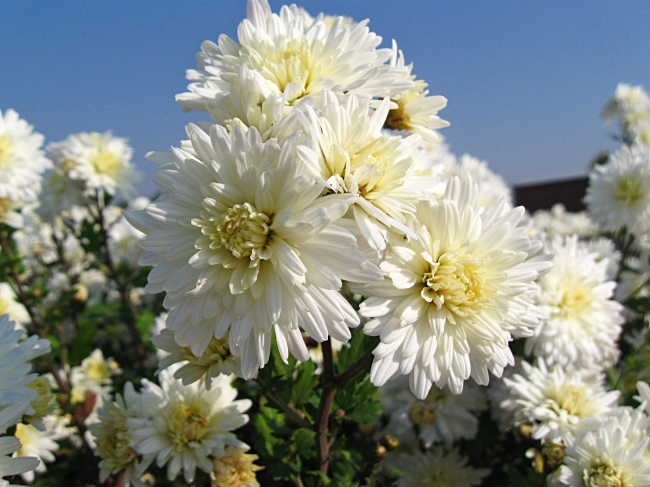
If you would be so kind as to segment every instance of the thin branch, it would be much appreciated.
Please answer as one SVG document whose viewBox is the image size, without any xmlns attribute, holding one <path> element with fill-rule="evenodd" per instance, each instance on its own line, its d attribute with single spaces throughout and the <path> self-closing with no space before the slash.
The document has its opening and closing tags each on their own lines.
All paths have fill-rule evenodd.
<svg viewBox="0 0 650 487">
<path fill-rule="evenodd" d="M 338 385 L 334 381 L 335 377 L 331 342 L 331 338 L 327 338 L 329 339 L 321 344 L 323 353 L 323 372 L 322 376 L 323 390 L 316 419 L 317 436 L 316 441 L 318 459 L 320 472 L 327 474 L 329 468 L 330 456 L 330 443 L 328 440 L 328 429 L 330 413 Z M 322 480 L 318 479 L 317 486 L 322 485 Z"/>
<path fill-rule="evenodd" d="M 373 356 L 373 352 L 380 342 L 378 339 L 372 346 L 368 348 L 360 358 L 352 364 L 342 373 L 334 377 L 333 380 L 336 384 L 340 384 L 355 378 L 364 371 L 366 367 L 372 360 Z"/>
<path fill-rule="evenodd" d="M 255 379 L 255 380 L 261 388 L 263 394 L 272 401 L 285 412 L 285 413 L 294 423 L 299 425 L 300 427 L 315 431 L 314 425 L 309 422 L 304 418 L 293 408 L 271 390 L 259 379 Z"/>
</svg>

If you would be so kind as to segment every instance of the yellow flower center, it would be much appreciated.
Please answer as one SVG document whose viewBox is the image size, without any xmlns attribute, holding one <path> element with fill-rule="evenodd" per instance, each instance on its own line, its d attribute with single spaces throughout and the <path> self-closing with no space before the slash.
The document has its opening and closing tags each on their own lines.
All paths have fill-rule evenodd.
<svg viewBox="0 0 650 487">
<path fill-rule="evenodd" d="M 588 476 L 585 483 L 587 487 L 623 487 L 624 485 L 621 473 L 617 471 L 615 467 L 605 464 L 599 464 L 589 467 Z"/>
<path fill-rule="evenodd" d="M 623 203 L 630 207 L 634 207 L 643 198 L 644 194 L 642 188 L 642 179 L 622 178 L 616 182 L 613 195 L 614 199 Z"/>
<path fill-rule="evenodd" d="M 207 404 L 194 404 L 187 402 L 183 402 L 176 400 L 170 406 L 167 422 L 167 428 L 168 434 L 173 446 L 177 451 L 181 451 L 191 447 L 199 443 L 210 434 L 210 426 L 208 406 Z"/>
<path fill-rule="evenodd" d="M 221 487 L 225 486 L 232 487 L 247 487 L 260 486 L 257 481 L 255 472 L 264 468 L 253 464 L 258 459 L 258 455 L 248 454 L 240 450 L 233 450 L 226 453 L 220 457 L 216 458 L 213 463 L 213 470 L 211 476 L 212 481 L 211 484 L 214 487 Z"/>
<path fill-rule="evenodd" d="M 258 212 L 254 206 L 248 203 L 235 205 L 227 210 L 216 224 L 216 232 L 212 233 L 210 236 L 216 246 L 223 246 L 232 253 L 234 257 L 241 258 L 253 255 L 253 259 L 266 246 L 270 231 L 269 227 L 270 219 L 266 214 Z"/>
<path fill-rule="evenodd" d="M 102 382 L 110 378 L 111 372 L 111 368 L 108 363 L 104 360 L 91 361 L 85 369 L 85 372 L 88 377 L 94 381 L 98 382 Z"/>
<path fill-rule="evenodd" d="M 590 393 L 587 387 L 583 385 L 567 384 L 563 384 L 557 389 L 552 389 L 548 392 L 545 406 L 552 410 L 559 416 L 563 411 L 571 415 L 579 417 L 587 417 L 592 415 L 594 402 L 590 400 Z"/>
<path fill-rule="evenodd" d="M 95 170 L 99 174 L 103 174 L 110 175 L 114 174 L 121 168 L 122 164 L 122 160 L 117 155 L 110 152 L 100 152 L 95 156 L 91 159 L 91 163 Z"/>
<path fill-rule="evenodd" d="M 13 152 L 13 141 L 11 136 L 7 134 L 0 136 L 0 168 L 8 162 Z"/>
<path fill-rule="evenodd" d="M 449 252 L 441 255 L 436 262 L 432 263 L 429 271 L 425 272 L 420 281 L 424 284 L 420 294 L 427 302 L 435 304 L 439 310 L 444 306 L 448 311 L 460 316 L 467 316 L 470 312 L 480 310 L 486 305 L 487 299 L 485 295 L 485 284 L 482 266 L 478 262 L 461 257 L 455 253 Z"/>
<path fill-rule="evenodd" d="M 558 305 L 558 310 L 555 314 L 564 319 L 573 318 L 580 315 L 590 304 L 592 300 L 590 290 L 588 287 L 580 283 L 571 283 L 563 286 L 563 291 L 561 299 Z"/>
<path fill-rule="evenodd" d="M 430 392 L 424 400 L 418 400 L 412 404 L 408 412 L 409 417 L 413 423 L 419 426 L 424 426 L 432 423 L 437 415 L 437 411 L 444 402 L 445 396 L 443 392 L 436 387 L 432 387 Z"/>
<path fill-rule="evenodd" d="M 229 337 L 229 332 L 227 332 L 221 339 L 211 338 L 210 343 L 201 357 L 196 357 L 188 346 L 180 349 L 184 359 L 193 364 L 207 367 L 214 364 L 222 364 L 226 362 L 231 362 L 233 359 L 228 343 Z"/>
<path fill-rule="evenodd" d="M 391 130 L 408 130 L 410 126 L 410 118 L 405 110 L 405 102 L 402 100 L 396 100 L 397 105 L 398 103 L 398 108 L 389 110 L 386 120 L 383 127 Z"/>
<path fill-rule="evenodd" d="M 139 454 L 130 446 L 131 438 L 125 416 L 122 416 L 117 419 L 102 419 L 102 425 L 103 435 L 98 435 L 98 440 L 97 451 L 103 459 L 107 459 L 112 466 L 119 468 L 123 468 L 137 460 Z"/>
</svg>

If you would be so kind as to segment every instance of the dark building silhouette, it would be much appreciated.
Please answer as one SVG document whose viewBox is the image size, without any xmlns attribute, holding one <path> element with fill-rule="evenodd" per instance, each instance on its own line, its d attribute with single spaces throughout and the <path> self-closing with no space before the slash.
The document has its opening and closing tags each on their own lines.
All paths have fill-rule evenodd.
<svg viewBox="0 0 650 487">
<path fill-rule="evenodd" d="M 530 213 L 540 209 L 549 210 L 555 203 L 560 203 L 564 205 L 567 211 L 574 212 L 583 211 L 585 207 L 582 201 L 585 195 L 588 184 L 588 177 L 582 177 L 567 180 L 553 181 L 524 185 L 514 186 L 516 206 L 523 205 Z"/>
</svg>

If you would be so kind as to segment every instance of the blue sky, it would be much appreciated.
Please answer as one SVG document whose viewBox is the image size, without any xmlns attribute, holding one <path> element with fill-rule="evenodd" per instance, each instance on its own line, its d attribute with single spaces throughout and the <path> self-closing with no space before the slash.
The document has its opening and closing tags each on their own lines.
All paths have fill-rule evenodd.
<svg viewBox="0 0 650 487">
<path fill-rule="evenodd" d="M 469 153 L 484 160 L 510 183 L 525 183 L 586 174 L 587 163 L 599 150 L 615 148 L 608 138 L 616 128 L 604 126 L 599 118 L 601 108 L 620 81 L 650 87 L 650 1 L 525 1 L 458 0 L 453 2 L 421 1 L 309 1 L 300 4 L 314 15 L 321 12 L 351 16 L 358 21 L 369 17 L 371 30 L 382 36 L 387 47 L 393 37 L 414 67 L 414 73 L 429 83 L 432 94 L 446 95 L 450 104 L 440 113 L 452 126 L 442 131 L 455 154 Z M 14 108 L 52 143 L 80 131 L 111 131 L 130 140 L 135 152 L 134 159 L 145 176 L 139 187 L 142 194 L 152 194 L 155 188 L 150 179 L 155 166 L 142 157 L 150 150 L 166 150 L 183 138 L 185 124 L 206 117 L 197 112 L 183 113 L 173 96 L 186 90 L 185 70 L 195 67 L 195 55 L 204 39 L 215 40 L 222 32 L 236 39 L 236 27 L 245 14 L 245 2 L 220 0 L 163 1 L 115 0 L 108 2 L 82 1 L 35 1 L 3 0 L 0 4 L 0 109 Z M 283 3 L 271 0 L 275 12 Z"/>
</svg>

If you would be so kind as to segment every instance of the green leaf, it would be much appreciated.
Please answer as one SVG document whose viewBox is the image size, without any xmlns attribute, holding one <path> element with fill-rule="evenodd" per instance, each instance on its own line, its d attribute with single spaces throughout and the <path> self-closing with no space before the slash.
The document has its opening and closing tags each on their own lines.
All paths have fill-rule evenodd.
<svg viewBox="0 0 650 487">
<path fill-rule="evenodd" d="M 291 392 L 291 399 L 292 403 L 298 406 L 308 402 L 310 398 L 314 395 L 314 391 L 318 385 L 319 381 L 319 376 L 314 374 L 315 366 L 312 361 L 308 361 L 301 364 L 297 369 L 298 373 L 297 379 L 294 383 Z"/>
</svg>

